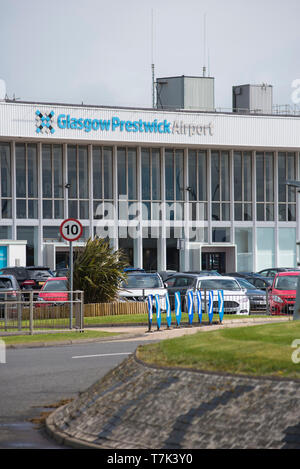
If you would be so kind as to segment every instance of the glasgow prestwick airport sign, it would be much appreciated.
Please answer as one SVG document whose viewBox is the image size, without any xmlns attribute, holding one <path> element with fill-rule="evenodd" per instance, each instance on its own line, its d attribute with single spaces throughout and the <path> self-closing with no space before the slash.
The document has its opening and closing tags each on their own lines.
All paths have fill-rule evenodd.
<svg viewBox="0 0 300 469">
<path fill-rule="evenodd" d="M 185 135 L 192 136 L 196 135 L 203 136 L 213 136 L 213 129 L 212 122 L 206 125 L 190 123 L 185 123 L 182 121 L 176 121 L 170 122 L 165 119 L 160 121 L 156 119 L 147 122 L 142 119 L 134 120 L 122 120 L 118 117 L 114 116 L 110 119 L 102 119 L 78 118 L 72 117 L 68 114 L 59 114 L 57 118 L 56 124 L 59 129 L 67 129 L 78 130 L 86 132 L 97 131 L 112 131 L 141 133 L 143 132 L 147 133 L 172 134 Z M 55 114 L 53 110 L 44 114 L 37 110 L 36 113 L 36 133 L 55 134 L 54 119 Z"/>
</svg>

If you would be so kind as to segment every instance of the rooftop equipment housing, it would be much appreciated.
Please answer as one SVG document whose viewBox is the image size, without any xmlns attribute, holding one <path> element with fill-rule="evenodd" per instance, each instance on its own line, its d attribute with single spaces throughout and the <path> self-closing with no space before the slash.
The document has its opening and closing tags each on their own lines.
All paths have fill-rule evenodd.
<svg viewBox="0 0 300 469">
<path fill-rule="evenodd" d="M 156 107 L 159 109 L 181 109 L 205 111 L 215 111 L 214 92 L 214 77 L 205 77 L 183 76 L 174 77 L 156 78 Z"/>
<path fill-rule="evenodd" d="M 257 85 L 253 84 L 248 84 L 236 86 L 232 86 L 232 100 L 233 112 L 242 113 L 254 113 L 271 114 L 273 109 L 273 89 L 272 85 L 264 84 Z"/>
</svg>

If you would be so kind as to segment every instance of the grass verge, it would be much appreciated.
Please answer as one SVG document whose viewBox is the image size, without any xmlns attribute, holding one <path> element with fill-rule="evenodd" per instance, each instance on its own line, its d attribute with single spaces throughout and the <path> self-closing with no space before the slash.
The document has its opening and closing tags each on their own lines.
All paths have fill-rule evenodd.
<svg viewBox="0 0 300 469">
<path fill-rule="evenodd" d="M 103 338 L 113 336 L 118 334 L 101 331 L 84 331 L 82 334 L 77 331 L 69 331 L 71 332 L 51 333 L 36 333 L 32 335 L 27 335 L 1 336 L 0 338 L 4 341 L 6 345 L 16 345 L 27 344 L 42 343 L 61 342 L 73 340 L 81 340 Z"/>
<path fill-rule="evenodd" d="M 292 360 L 292 354 L 296 349 L 292 347 L 292 342 L 296 339 L 300 339 L 300 321 L 292 321 L 287 323 L 272 324 L 247 327 L 229 328 L 208 332 L 200 332 L 175 339 L 164 340 L 158 343 L 137 347 L 137 357 L 148 363 L 163 366 L 171 366 L 197 369 L 207 371 L 213 371 L 229 373 L 262 376 L 286 377 L 300 380 L 300 363 L 296 364 Z M 300 349 L 298 355 L 300 359 Z"/>
</svg>

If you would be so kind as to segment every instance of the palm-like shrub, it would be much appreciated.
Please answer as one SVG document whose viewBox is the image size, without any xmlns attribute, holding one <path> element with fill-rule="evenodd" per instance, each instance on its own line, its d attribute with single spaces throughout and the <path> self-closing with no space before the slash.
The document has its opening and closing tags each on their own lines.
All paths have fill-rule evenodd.
<svg viewBox="0 0 300 469">
<path fill-rule="evenodd" d="M 125 255 L 121 250 L 115 251 L 109 246 L 108 242 L 96 236 L 95 240 L 89 239 L 84 247 L 79 249 L 76 252 L 73 267 L 73 290 L 84 290 L 84 303 L 93 303 L 110 302 L 116 299 L 120 281 L 126 278 L 126 274 L 124 272 L 124 268 L 128 263 Z"/>
</svg>

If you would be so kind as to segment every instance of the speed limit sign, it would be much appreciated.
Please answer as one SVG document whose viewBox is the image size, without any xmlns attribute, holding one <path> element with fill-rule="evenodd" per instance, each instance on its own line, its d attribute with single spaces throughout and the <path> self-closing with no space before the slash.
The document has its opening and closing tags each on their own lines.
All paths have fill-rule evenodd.
<svg viewBox="0 0 300 469">
<path fill-rule="evenodd" d="M 71 219 L 68 219 L 64 220 L 60 226 L 60 233 L 62 237 L 66 240 L 70 242 L 76 241 L 77 240 L 82 236 L 83 230 L 82 224 L 78 220 L 70 218 Z"/>
</svg>

